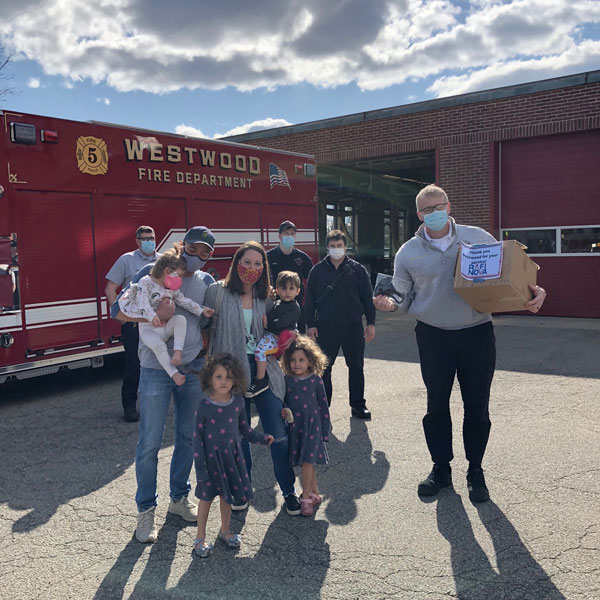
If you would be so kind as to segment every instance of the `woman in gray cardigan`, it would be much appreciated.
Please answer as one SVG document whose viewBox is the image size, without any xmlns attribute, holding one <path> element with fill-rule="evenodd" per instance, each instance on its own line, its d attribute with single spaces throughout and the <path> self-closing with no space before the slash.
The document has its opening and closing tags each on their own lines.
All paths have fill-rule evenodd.
<svg viewBox="0 0 600 600">
<path fill-rule="evenodd" d="M 258 243 L 251 241 L 243 244 L 236 252 L 224 282 L 211 285 L 207 291 L 204 301 L 205 305 L 215 309 L 216 322 L 211 329 L 210 353 L 230 353 L 238 359 L 244 370 L 248 383 L 256 376 L 256 365 L 254 351 L 257 342 L 263 335 L 264 317 L 272 302 L 269 297 L 270 287 L 269 268 L 264 248 Z M 284 377 L 278 363 L 272 356 L 267 356 L 267 373 L 270 388 L 253 397 L 264 433 L 273 435 L 274 441 L 270 447 L 274 473 L 285 500 L 286 510 L 290 515 L 300 515 L 300 504 L 294 492 L 295 476 L 289 460 L 287 427 L 281 416 L 285 391 Z M 246 440 L 241 440 L 248 472 L 251 476 L 252 460 L 250 446 Z M 245 407 L 249 423 L 251 400 L 246 397 Z M 246 504 L 232 506 L 233 510 L 244 510 Z"/>
</svg>

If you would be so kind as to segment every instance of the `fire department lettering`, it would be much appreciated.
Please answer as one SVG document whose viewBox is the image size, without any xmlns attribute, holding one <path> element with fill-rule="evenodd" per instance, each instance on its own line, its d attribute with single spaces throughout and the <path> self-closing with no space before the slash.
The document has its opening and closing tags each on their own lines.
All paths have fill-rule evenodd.
<svg viewBox="0 0 600 600">
<path fill-rule="evenodd" d="M 200 149 L 191 147 L 172 145 L 163 146 L 159 142 L 126 138 L 123 140 L 127 160 L 140 162 L 146 160 L 152 163 L 159 163 L 163 162 L 172 163 L 185 162 L 190 165 L 195 165 L 212 168 L 216 167 L 225 170 L 232 169 L 240 173 L 247 173 L 251 175 L 260 175 L 261 169 L 259 157 L 223 152 L 218 153 L 213 150 Z"/>
<path fill-rule="evenodd" d="M 108 171 L 108 151 L 106 142 L 104 140 L 90 136 L 82 136 L 77 139 L 76 146 L 76 156 L 79 170 L 84 174 L 97 175 L 105 175 Z"/>
<path fill-rule="evenodd" d="M 192 172 L 175 171 L 173 174 L 168 170 L 138 167 L 138 180 L 142 181 L 144 180 L 153 182 L 187 184 L 192 185 L 245 189 L 251 189 L 253 180 L 249 177 L 240 177 L 217 175 Z"/>
</svg>

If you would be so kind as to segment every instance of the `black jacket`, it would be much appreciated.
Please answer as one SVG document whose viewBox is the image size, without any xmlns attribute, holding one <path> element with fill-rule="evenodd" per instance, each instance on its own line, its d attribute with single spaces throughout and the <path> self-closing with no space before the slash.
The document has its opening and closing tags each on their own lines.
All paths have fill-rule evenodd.
<svg viewBox="0 0 600 600">
<path fill-rule="evenodd" d="M 303 304 L 304 290 L 304 281 L 307 277 L 313 265 L 312 261 L 308 255 L 302 251 L 294 248 L 291 253 L 286 255 L 281 251 L 280 246 L 271 249 L 266 253 L 269 264 L 272 286 L 275 287 L 278 274 L 283 271 L 291 271 L 296 273 L 300 276 L 301 284 L 300 293 L 297 298 L 299 304 Z"/>
<path fill-rule="evenodd" d="M 361 320 L 364 313 L 368 325 L 375 324 L 375 315 L 376 311 L 372 299 L 372 286 L 366 269 L 358 262 L 346 257 L 342 264 L 336 269 L 331 262 L 330 258 L 326 257 L 314 266 L 309 275 L 307 284 L 305 308 L 305 315 L 307 327 L 313 327 L 322 324 L 336 326 L 352 323 Z M 318 307 L 318 317 L 316 302 L 324 293 L 329 285 L 334 281 L 341 269 L 345 270 L 345 274 L 337 282 L 333 290 Z"/>
<path fill-rule="evenodd" d="M 298 319 L 300 315 L 300 306 L 296 300 L 289 301 L 275 300 L 272 310 L 267 315 L 267 325 L 266 329 L 273 334 L 278 335 L 284 330 L 292 330 L 296 329 Z"/>
</svg>

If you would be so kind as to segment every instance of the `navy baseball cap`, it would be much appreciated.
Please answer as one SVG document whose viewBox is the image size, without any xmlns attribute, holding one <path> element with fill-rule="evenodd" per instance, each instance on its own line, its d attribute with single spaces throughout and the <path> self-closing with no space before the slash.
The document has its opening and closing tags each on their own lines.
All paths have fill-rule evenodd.
<svg viewBox="0 0 600 600">
<path fill-rule="evenodd" d="M 282 233 L 285 229 L 292 228 L 296 231 L 297 229 L 296 225 L 292 222 L 288 220 L 287 220 L 283 222 L 282 222 L 279 227 L 279 233 Z"/>
<path fill-rule="evenodd" d="M 212 250 L 214 250 L 215 238 L 213 234 L 207 227 L 201 226 L 195 226 L 190 229 L 186 234 L 183 241 L 189 244 L 202 243 L 208 246 Z"/>
</svg>

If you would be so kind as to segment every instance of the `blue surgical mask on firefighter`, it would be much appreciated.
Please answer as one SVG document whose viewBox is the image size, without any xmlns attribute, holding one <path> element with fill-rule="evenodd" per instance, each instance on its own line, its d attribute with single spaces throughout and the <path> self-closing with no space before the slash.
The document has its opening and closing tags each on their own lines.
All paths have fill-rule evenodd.
<svg viewBox="0 0 600 600">
<path fill-rule="evenodd" d="M 281 244 L 283 248 L 289 249 L 294 247 L 295 241 L 295 240 L 294 236 L 288 235 L 284 236 L 282 236 L 281 240 Z"/>
<path fill-rule="evenodd" d="M 194 272 L 203 268 L 207 262 L 207 260 L 202 260 L 199 256 L 191 255 L 184 251 L 182 255 L 186 262 L 186 268 L 187 272 Z"/>
<path fill-rule="evenodd" d="M 142 240 L 140 245 L 142 252 L 148 255 L 153 254 L 156 246 L 155 241 L 151 240 Z"/>
<path fill-rule="evenodd" d="M 448 221 L 448 214 L 446 210 L 442 210 L 438 211 L 435 211 L 430 214 L 424 214 L 424 222 L 427 228 L 433 231 L 439 231 L 444 228 Z"/>
</svg>

